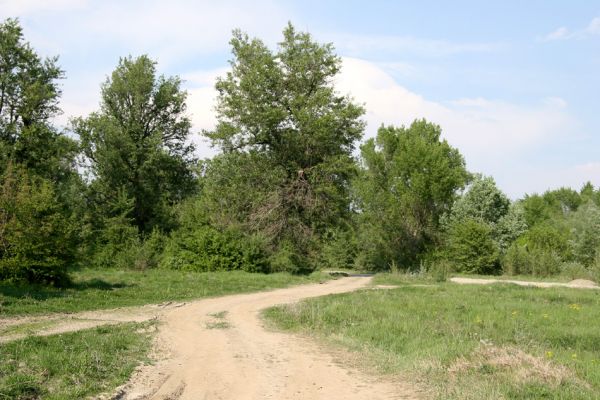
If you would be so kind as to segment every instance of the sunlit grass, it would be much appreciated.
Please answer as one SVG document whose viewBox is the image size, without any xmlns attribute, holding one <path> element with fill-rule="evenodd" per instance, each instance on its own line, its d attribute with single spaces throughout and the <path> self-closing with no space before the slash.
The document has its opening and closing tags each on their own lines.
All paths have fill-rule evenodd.
<svg viewBox="0 0 600 400">
<path fill-rule="evenodd" d="M 439 399 L 492 399 L 509 398 L 592 399 L 600 390 L 600 292 L 560 288 L 542 289 L 503 284 L 488 286 L 466 286 L 449 283 L 435 283 L 415 276 L 377 276 L 376 283 L 401 285 L 397 290 L 368 290 L 307 300 L 297 305 L 277 307 L 268 310 L 265 315 L 283 329 L 313 333 L 327 340 L 365 354 L 367 359 L 383 373 L 401 374 L 426 384 Z"/>
<path fill-rule="evenodd" d="M 103 392 L 109 391 L 126 382 L 135 367 L 147 359 L 150 343 L 152 323 L 133 324 L 127 323 L 44 337 L 32 337 L 14 341 L 0 345 L 0 399 L 30 400 L 35 399 L 56 400 L 81 399 Z"/>
<path fill-rule="evenodd" d="M 307 276 L 297 276 L 285 273 L 265 274 L 248 273 L 240 271 L 195 273 L 158 269 L 144 271 L 83 269 L 72 273 L 74 283 L 72 287 L 64 289 L 39 286 L 22 286 L 0 282 L 0 316 L 7 316 L 27 314 L 39 314 L 57 312 L 70 312 L 158 303 L 166 301 L 178 301 L 213 296 L 272 289 L 298 284 L 318 282 L 329 278 L 325 275 L 317 273 Z"/>
</svg>

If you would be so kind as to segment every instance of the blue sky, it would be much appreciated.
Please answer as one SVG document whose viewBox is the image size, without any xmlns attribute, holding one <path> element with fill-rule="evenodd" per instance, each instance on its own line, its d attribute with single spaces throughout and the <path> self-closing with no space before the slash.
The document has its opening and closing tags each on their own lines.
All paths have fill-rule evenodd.
<svg viewBox="0 0 600 400">
<path fill-rule="evenodd" d="M 232 29 L 238 27 L 275 47 L 288 20 L 320 41 L 333 43 L 343 60 L 343 68 L 337 88 L 367 106 L 365 137 L 373 136 L 381 124 L 406 124 L 422 116 L 441 125 L 446 139 L 462 151 L 470 170 L 494 176 L 499 186 L 513 198 L 562 186 L 580 187 L 587 179 L 600 186 L 600 113 L 598 97 L 600 86 L 600 1 L 499 1 L 495 3 L 476 1 L 266 1 L 240 2 L 88 0 L 0 0 L 0 18 L 19 17 L 24 27 L 26 37 L 41 54 L 58 56 L 68 78 L 63 83 L 63 114 L 57 122 L 64 125 L 71 116 L 85 115 L 98 107 L 99 85 L 116 65 L 120 56 L 146 53 L 158 61 L 159 70 L 168 75 L 181 75 L 189 92 L 189 109 L 196 131 L 214 126 L 214 79 L 226 71 L 230 54 L 228 43 Z M 198 153 L 204 157 L 213 153 L 197 135 Z"/>
</svg>

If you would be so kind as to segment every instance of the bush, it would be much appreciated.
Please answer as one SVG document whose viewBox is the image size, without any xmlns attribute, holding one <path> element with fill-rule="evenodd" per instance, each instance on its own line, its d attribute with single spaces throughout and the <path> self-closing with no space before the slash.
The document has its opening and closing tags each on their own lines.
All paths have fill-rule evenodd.
<svg viewBox="0 0 600 400">
<path fill-rule="evenodd" d="M 106 219 L 102 228 L 98 233 L 98 238 L 95 244 L 95 249 L 92 260 L 94 266 L 102 268 L 114 268 L 125 269 L 134 267 L 142 243 L 139 237 L 137 228 L 131 225 L 129 219 L 123 214 Z"/>
<path fill-rule="evenodd" d="M 514 243 L 507 251 L 502 262 L 503 271 L 509 275 L 532 275 L 545 277 L 557 274 L 561 271 L 562 259 L 556 252 L 538 248 L 529 249 L 516 243 Z"/>
<path fill-rule="evenodd" d="M 449 275 L 452 270 L 452 264 L 447 260 L 443 259 L 439 259 L 428 263 L 427 267 L 427 271 L 436 282 L 444 282 L 448 280 Z"/>
<path fill-rule="evenodd" d="M 449 231 L 447 250 L 448 259 L 452 264 L 457 272 L 480 274 L 494 274 L 499 272 L 499 252 L 496 244 L 492 238 L 492 230 L 488 225 L 471 219 L 453 223 Z"/>
<path fill-rule="evenodd" d="M 535 249 L 544 252 L 553 252 L 561 258 L 566 260 L 571 258 L 571 252 L 569 244 L 570 234 L 568 227 L 558 227 L 549 223 L 542 223 L 532 227 L 522 236 L 517 240 L 518 244 L 526 246 L 530 251 Z"/>
<path fill-rule="evenodd" d="M 73 224 L 63 214 L 61 206 L 57 199 L 51 182 L 40 178 L 29 176 L 25 170 L 9 166 L 2 178 L 3 182 L 0 188 L 0 280 L 25 281 L 32 283 L 46 283 L 60 286 L 68 283 L 67 266 L 74 261 L 76 251 L 75 230 Z"/>
<path fill-rule="evenodd" d="M 165 268 L 195 271 L 243 270 L 249 272 L 268 272 L 268 261 L 263 241 L 259 237 L 245 235 L 238 231 L 232 229 L 221 231 L 208 225 L 202 225 L 193 230 L 183 229 L 176 231 L 168 241 L 160 262 L 160 266 Z"/>
<path fill-rule="evenodd" d="M 573 255 L 574 259 L 586 266 L 593 264 L 596 255 L 596 251 L 600 245 L 600 209 L 591 201 L 581 206 L 570 217 L 568 221 L 571 233 L 571 237 L 569 242 Z"/>
<path fill-rule="evenodd" d="M 319 254 L 320 267 L 327 269 L 349 269 L 353 268 L 356 257 L 356 239 L 352 231 L 337 229 L 330 229 L 324 235 L 322 248 Z"/>
<path fill-rule="evenodd" d="M 571 279 L 590 279 L 590 271 L 582 264 L 578 262 L 566 262 L 561 265 L 560 269 L 562 275 L 569 277 Z"/>
<path fill-rule="evenodd" d="M 591 279 L 595 281 L 596 283 L 600 284 L 600 250 L 596 249 L 596 256 L 593 263 L 588 267 L 589 274 Z"/>
</svg>

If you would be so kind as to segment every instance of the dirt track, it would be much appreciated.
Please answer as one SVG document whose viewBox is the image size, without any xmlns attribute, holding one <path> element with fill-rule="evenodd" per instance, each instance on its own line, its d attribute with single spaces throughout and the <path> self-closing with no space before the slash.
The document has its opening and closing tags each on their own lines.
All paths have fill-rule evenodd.
<svg viewBox="0 0 600 400">
<path fill-rule="evenodd" d="M 342 399 L 346 400 L 411 399 L 420 397 L 417 391 L 407 384 L 384 382 L 338 365 L 330 353 L 325 352 L 308 339 L 265 329 L 259 316 L 260 310 L 273 305 L 291 303 L 305 298 L 355 290 L 368 284 L 370 278 L 352 277 L 320 284 L 308 285 L 253 294 L 237 295 L 198 301 L 164 312 L 157 338 L 157 346 L 167 357 L 151 366 L 142 367 L 114 398 L 121 399 L 184 399 L 205 400 L 304 399 Z"/>
<path fill-rule="evenodd" d="M 449 281 L 460 284 L 470 284 L 481 285 L 501 283 L 507 283 L 521 286 L 545 288 L 560 287 L 583 289 L 600 289 L 593 281 L 578 279 L 568 283 L 550 282 L 528 281 L 496 279 L 480 278 L 473 278 L 453 277 Z"/>
</svg>

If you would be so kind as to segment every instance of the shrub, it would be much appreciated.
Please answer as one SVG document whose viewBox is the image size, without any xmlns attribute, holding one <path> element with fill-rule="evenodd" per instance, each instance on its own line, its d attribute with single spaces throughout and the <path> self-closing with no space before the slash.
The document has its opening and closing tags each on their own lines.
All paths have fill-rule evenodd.
<svg viewBox="0 0 600 400">
<path fill-rule="evenodd" d="M 232 229 L 221 231 L 208 225 L 202 225 L 193 230 L 183 229 L 175 232 L 167 243 L 159 265 L 166 268 L 194 271 L 243 270 L 249 272 L 268 272 L 268 261 L 263 242 L 259 237 L 245 235 L 238 231 Z"/>
<path fill-rule="evenodd" d="M 590 278 L 590 271 L 582 264 L 578 262 L 565 262 L 560 266 L 561 274 L 570 278 L 571 279 L 576 279 L 580 278 L 582 279 L 586 279 Z"/>
<path fill-rule="evenodd" d="M 465 219 L 467 220 L 453 223 L 449 231 L 447 250 L 448 260 L 453 264 L 454 268 L 457 272 L 482 274 L 499 273 L 499 254 L 497 246 L 492 237 L 492 230 L 488 225 L 472 219 Z"/>
<path fill-rule="evenodd" d="M 507 251 L 502 261 L 503 270 L 506 274 L 513 275 L 524 275 L 549 276 L 558 274 L 561 270 L 562 259 L 556 252 L 538 248 L 529 249 L 524 246 L 514 243 Z"/>
<path fill-rule="evenodd" d="M 98 238 L 95 244 L 95 249 L 92 262 L 96 267 L 125 269 L 134 267 L 141 243 L 137 228 L 131 225 L 129 220 L 123 213 L 114 217 L 107 218 L 102 229 L 98 233 Z"/>
<path fill-rule="evenodd" d="M 328 269 L 353 269 L 356 256 L 356 239 L 354 235 L 354 232 L 340 229 L 330 229 L 324 235 L 322 248 L 319 254 L 320 267 Z"/>
<path fill-rule="evenodd" d="M 430 262 L 427 267 L 427 271 L 436 282 L 443 282 L 447 281 L 449 275 L 452 270 L 452 266 L 448 260 L 441 259 Z"/>
<path fill-rule="evenodd" d="M 67 266 L 74 261 L 76 250 L 74 225 L 63 214 L 60 204 L 56 198 L 53 186 L 49 181 L 29 175 L 24 169 L 9 167 L 3 177 L 3 182 L 0 188 L 0 280 L 26 281 L 33 283 L 45 283 L 60 285 L 68 284 Z"/>
<path fill-rule="evenodd" d="M 587 266 L 593 264 L 596 255 L 596 251 L 600 244 L 600 209 L 591 201 L 579 207 L 576 212 L 572 214 L 568 221 L 571 233 L 569 243 L 573 254 L 573 258 L 579 262 Z"/>
<path fill-rule="evenodd" d="M 531 228 L 522 236 L 517 240 L 518 243 L 525 246 L 530 250 L 534 250 L 535 249 L 544 252 L 553 252 L 561 258 L 564 259 L 570 259 L 571 253 L 569 244 L 570 234 L 568 227 L 560 227 L 547 223 L 541 223 Z"/>
</svg>

